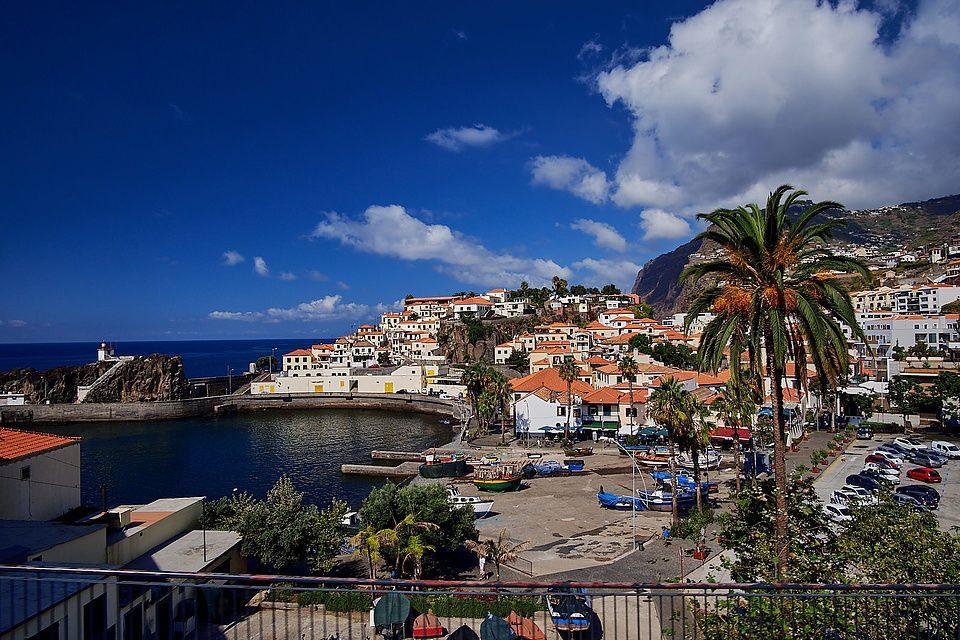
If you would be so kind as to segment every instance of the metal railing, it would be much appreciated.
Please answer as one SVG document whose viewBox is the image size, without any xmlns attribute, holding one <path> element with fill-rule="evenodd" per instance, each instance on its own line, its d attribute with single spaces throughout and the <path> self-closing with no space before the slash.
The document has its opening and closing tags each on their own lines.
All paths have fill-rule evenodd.
<svg viewBox="0 0 960 640">
<path fill-rule="evenodd" d="M 489 617 L 506 618 L 519 638 L 645 639 L 798 639 L 825 640 L 859 639 L 957 638 L 960 631 L 960 585 L 919 584 L 888 585 L 650 583 L 421 581 L 371 580 L 252 575 L 173 573 L 85 568 L 20 567 L 0 566 L 0 640 L 143 640 L 219 639 L 370 640 L 376 637 L 447 637 L 464 626 L 485 639 L 496 622 Z M 389 593 L 401 594 L 411 613 L 395 626 L 379 626 L 370 610 L 377 599 Z M 572 600 L 555 592 L 565 588 L 580 605 L 567 610 L 584 614 L 579 621 L 562 613 L 555 604 Z M 442 626 L 441 635 L 427 633 L 418 620 Z M 563 628 L 569 623 L 583 624 L 584 630 L 573 633 Z M 461 629 L 459 638 L 474 638 Z M 430 612 L 436 619 L 418 616 Z M 553 613 L 546 600 L 553 599 Z"/>
</svg>

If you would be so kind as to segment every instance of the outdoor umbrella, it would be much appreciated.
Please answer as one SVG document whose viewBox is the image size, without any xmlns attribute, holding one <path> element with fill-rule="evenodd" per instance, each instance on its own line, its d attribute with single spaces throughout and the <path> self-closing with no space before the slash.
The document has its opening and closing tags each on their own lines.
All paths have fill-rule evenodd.
<svg viewBox="0 0 960 640">
<path fill-rule="evenodd" d="M 504 619 L 488 613 L 487 618 L 481 623 L 480 632 L 480 636 L 481 640 L 514 640 L 516 636 L 509 623 Z"/>
<path fill-rule="evenodd" d="M 470 627 L 466 625 L 462 625 L 448 636 L 448 640 L 479 640 L 479 639 L 475 631 Z"/>
<path fill-rule="evenodd" d="M 432 612 L 428 611 L 427 613 L 422 614 L 415 619 L 413 625 L 413 638 L 433 638 L 442 636 L 445 633 L 443 627 L 439 620 Z"/>
<path fill-rule="evenodd" d="M 410 600 L 398 592 L 389 592 L 380 597 L 374 608 L 374 624 L 378 627 L 384 627 L 404 624 L 410 612 Z"/>
<path fill-rule="evenodd" d="M 519 616 L 516 612 L 511 611 L 506 620 L 519 640 L 546 640 L 545 635 L 532 619 Z"/>
</svg>

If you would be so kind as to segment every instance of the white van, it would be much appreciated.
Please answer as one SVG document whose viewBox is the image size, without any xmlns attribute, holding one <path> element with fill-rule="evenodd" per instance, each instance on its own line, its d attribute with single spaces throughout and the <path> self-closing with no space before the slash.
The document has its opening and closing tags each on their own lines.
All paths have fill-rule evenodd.
<svg viewBox="0 0 960 640">
<path fill-rule="evenodd" d="M 930 447 L 951 459 L 960 458 L 960 446 L 951 442 L 943 441 L 934 441 Z"/>
</svg>

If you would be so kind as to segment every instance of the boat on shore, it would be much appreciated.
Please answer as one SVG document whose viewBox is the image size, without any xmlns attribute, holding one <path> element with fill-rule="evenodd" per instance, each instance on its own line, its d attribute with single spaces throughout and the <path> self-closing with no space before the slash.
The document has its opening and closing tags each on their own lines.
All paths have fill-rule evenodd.
<svg viewBox="0 0 960 640">
<path fill-rule="evenodd" d="M 644 450 L 640 450 L 633 453 L 634 457 L 638 465 L 650 468 L 664 468 L 669 466 L 670 460 L 669 448 L 665 447 L 654 447 Z"/>
<path fill-rule="evenodd" d="M 564 456 L 571 457 L 580 457 L 593 455 L 593 447 L 573 447 L 569 448 L 566 448 L 563 450 Z"/>
<path fill-rule="evenodd" d="M 637 490 L 638 498 L 644 504 L 645 509 L 656 512 L 672 512 L 672 500 L 673 496 L 672 492 L 658 489 L 656 490 Z M 678 511 L 688 511 L 693 507 L 695 500 L 695 495 L 693 491 L 681 491 L 677 493 L 677 503 Z"/>
<path fill-rule="evenodd" d="M 591 598 L 583 588 L 559 587 L 551 587 L 545 597 L 547 608 L 554 626 L 559 632 L 578 633 L 589 631 L 592 619 L 595 615 L 591 607 Z"/>
<path fill-rule="evenodd" d="M 692 491 L 696 483 L 692 477 L 683 473 L 676 474 L 676 482 L 674 482 L 673 476 L 668 471 L 652 471 L 648 473 L 653 479 L 664 486 L 671 487 L 675 484 L 682 490 L 687 491 Z M 700 485 L 702 496 L 711 493 L 718 493 L 719 489 L 719 484 L 714 481 L 701 481 Z"/>
<path fill-rule="evenodd" d="M 602 485 L 597 494 L 598 502 L 602 508 L 621 510 L 646 510 L 645 506 L 639 497 L 632 497 L 628 495 L 619 495 L 603 491 Z"/>
<path fill-rule="evenodd" d="M 469 507 L 473 509 L 475 518 L 482 518 L 488 515 L 492 508 L 494 501 L 488 498 L 483 498 L 476 496 L 466 496 L 461 494 L 458 488 L 454 485 L 447 485 L 448 503 L 455 507 L 460 507 L 464 508 Z"/>
<path fill-rule="evenodd" d="M 470 469 L 465 458 L 461 456 L 436 456 L 432 454 L 427 454 L 425 463 L 419 466 L 419 473 L 422 477 L 427 478 L 461 477 L 467 475 Z"/>
<path fill-rule="evenodd" d="M 475 469 L 473 481 L 478 490 L 492 492 L 504 492 L 515 491 L 520 488 L 523 477 L 520 465 L 506 463 L 493 467 L 486 467 Z"/>
<path fill-rule="evenodd" d="M 713 470 L 719 468 L 722 461 L 722 456 L 717 452 L 713 450 L 709 450 L 699 455 L 699 465 L 700 469 Z M 681 468 L 687 470 L 694 470 L 693 458 L 684 452 L 675 457 L 676 464 Z"/>
</svg>

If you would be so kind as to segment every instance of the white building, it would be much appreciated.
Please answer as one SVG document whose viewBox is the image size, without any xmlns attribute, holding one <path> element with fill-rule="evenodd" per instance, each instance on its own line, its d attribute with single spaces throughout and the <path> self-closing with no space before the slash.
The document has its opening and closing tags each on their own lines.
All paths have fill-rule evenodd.
<svg viewBox="0 0 960 640">
<path fill-rule="evenodd" d="M 466 317 L 483 317 L 493 309 L 493 302 L 481 297 L 472 297 L 454 302 L 452 306 L 454 317 L 458 319 Z"/>
<path fill-rule="evenodd" d="M 918 285 L 905 289 L 898 290 L 894 295 L 894 311 L 901 314 L 938 314 L 943 306 L 960 299 L 960 286 L 941 284 L 930 284 L 926 285 Z"/>
<path fill-rule="evenodd" d="M 79 438 L 67 437 L 0 427 L 0 519 L 23 520 L 47 520 L 56 518 L 79 506 L 81 498 L 80 477 L 80 451 Z"/>
<path fill-rule="evenodd" d="M 958 334 L 958 320 L 960 314 L 932 315 L 897 315 L 879 316 L 879 314 L 859 314 L 858 319 L 867 339 L 867 344 L 877 358 L 891 357 L 894 347 L 899 346 L 906 350 L 921 342 L 936 350 L 960 348 L 960 334 Z M 867 351 L 863 344 L 857 344 L 858 351 L 865 356 Z"/>
</svg>

